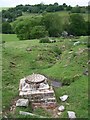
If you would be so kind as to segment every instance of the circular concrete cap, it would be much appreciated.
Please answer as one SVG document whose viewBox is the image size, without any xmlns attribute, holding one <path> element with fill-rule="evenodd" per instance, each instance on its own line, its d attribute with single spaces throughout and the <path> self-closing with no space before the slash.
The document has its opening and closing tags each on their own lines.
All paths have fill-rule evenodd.
<svg viewBox="0 0 90 120">
<path fill-rule="evenodd" d="M 42 82 L 47 78 L 45 77 L 44 76 L 39 74 L 34 74 L 33 72 L 33 74 L 26 77 L 27 82 L 32 83 L 40 83 Z"/>
</svg>

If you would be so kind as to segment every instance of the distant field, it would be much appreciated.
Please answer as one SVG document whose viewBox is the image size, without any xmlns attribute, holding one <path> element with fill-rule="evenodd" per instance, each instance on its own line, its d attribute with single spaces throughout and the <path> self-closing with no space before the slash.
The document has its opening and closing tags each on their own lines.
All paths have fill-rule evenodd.
<svg viewBox="0 0 90 120">
<path fill-rule="evenodd" d="M 64 105 L 66 110 L 61 114 L 60 118 L 67 118 L 67 111 L 70 110 L 75 111 L 77 117 L 80 118 L 87 118 L 88 116 L 88 76 L 83 75 L 83 73 L 87 67 L 88 56 L 87 49 L 87 44 L 82 44 L 84 43 L 82 42 L 87 43 L 88 38 L 87 36 L 83 37 L 84 36 L 77 38 L 69 39 L 57 38 L 53 38 L 51 39 L 56 39 L 57 43 L 39 43 L 39 40 L 18 40 L 16 36 L 17 35 L 6 35 L 4 34 L 2 39 L 6 41 L 5 45 L 3 49 L 3 74 L 2 78 L 3 84 L 3 95 L 2 93 L 3 99 L 3 110 L 4 112 L 8 112 L 8 117 L 21 117 L 19 118 L 23 117 L 19 115 L 19 111 L 22 110 L 32 112 L 30 105 L 28 108 L 22 108 L 18 107 L 15 112 L 14 114 L 8 111 L 13 100 L 13 99 L 17 98 L 18 94 L 18 90 L 19 80 L 25 76 L 29 75 L 33 73 L 40 73 L 59 81 L 64 82 L 62 83 L 67 84 L 61 88 L 54 88 L 56 97 L 57 99 L 57 103 L 60 107 L 60 105 Z M 36 114 L 50 116 L 50 115 L 51 114 L 46 112 L 41 109 L 37 109 L 37 110 L 33 112 Z M 65 94 L 69 95 L 67 102 L 61 102 L 59 98 L 61 96 Z M 80 41 L 80 44 L 79 44 L 75 46 L 73 45 L 75 41 Z M 60 56 L 58 53 L 58 49 L 59 51 L 61 50 L 62 52 Z M 27 51 L 27 47 L 31 49 L 31 51 Z M 11 65 L 12 61 L 15 65 L 16 66 Z M 29 118 L 31 117 L 30 115 Z"/>
<path fill-rule="evenodd" d="M 0 11 L 9 9 L 9 7 L 0 7 Z"/>
</svg>

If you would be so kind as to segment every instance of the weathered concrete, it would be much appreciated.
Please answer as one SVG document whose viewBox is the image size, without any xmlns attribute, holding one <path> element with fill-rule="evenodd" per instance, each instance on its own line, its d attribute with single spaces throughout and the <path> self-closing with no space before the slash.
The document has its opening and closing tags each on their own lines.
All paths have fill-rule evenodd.
<svg viewBox="0 0 90 120">
<path fill-rule="evenodd" d="M 18 101 L 17 99 L 16 106 L 28 106 L 29 102 L 29 100 L 27 99 L 19 99 Z"/>
<path fill-rule="evenodd" d="M 71 111 L 67 111 L 68 115 L 69 118 L 74 119 L 76 118 L 75 112 Z"/>
</svg>

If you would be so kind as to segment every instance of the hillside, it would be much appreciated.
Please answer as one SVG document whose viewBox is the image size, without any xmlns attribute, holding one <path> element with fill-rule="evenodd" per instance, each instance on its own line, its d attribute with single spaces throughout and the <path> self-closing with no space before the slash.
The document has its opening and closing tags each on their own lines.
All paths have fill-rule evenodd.
<svg viewBox="0 0 90 120">
<path fill-rule="evenodd" d="M 39 14 L 35 13 L 29 13 L 23 12 L 22 16 L 15 18 L 17 19 L 13 22 L 11 22 L 12 25 L 15 21 L 19 20 L 17 21 L 24 19 L 29 19 L 33 18 L 37 16 L 38 17 L 42 17 L 44 13 Z M 54 12 L 50 12 L 51 15 L 51 13 L 54 14 L 56 14 L 60 16 L 63 22 L 64 23 L 68 21 L 69 17 L 70 14 L 74 14 L 76 13 L 71 13 L 68 11 L 58 11 L 60 12 L 56 12 L 54 13 Z M 88 21 L 88 13 L 77 13 L 80 14 L 84 17 L 85 21 Z"/>
<path fill-rule="evenodd" d="M 59 88 L 54 88 L 57 101 L 58 105 L 65 105 L 66 111 L 61 114 L 60 118 L 67 118 L 67 110 L 72 110 L 76 112 L 76 116 L 79 118 L 87 118 L 88 116 L 88 76 L 82 74 L 86 71 L 88 64 L 87 65 L 88 59 L 88 54 L 87 43 L 88 37 L 83 37 L 83 36 L 76 38 L 71 38 L 73 39 L 67 38 L 66 39 L 59 37 L 61 38 L 49 38 L 57 41 L 54 43 L 39 43 L 39 39 L 31 40 L 23 40 L 19 41 L 15 34 L 9 35 L 3 34 L 3 39 L 5 42 L 5 44 L 3 44 L 3 74 L 2 78 L 3 82 L 3 95 L 2 93 L 3 99 L 3 115 L 5 115 L 9 117 L 24 117 L 19 115 L 19 110 L 22 110 L 32 112 L 31 107 L 25 108 L 17 108 L 14 112 L 10 111 L 10 108 L 15 100 L 18 98 L 18 90 L 19 80 L 25 76 L 29 75 L 33 73 L 40 73 L 45 75 L 55 80 L 59 81 L 63 83 L 63 86 Z M 49 117 L 53 116 L 50 113 L 38 108 L 33 112 L 40 115 L 44 115 Z M 59 97 L 63 95 L 68 93 L 69 97 L 68 101 L 64 103 L 60 101 Z M 79 44 L 74 45 L 76 44 L 74 43 L 78 41 L 79 41 Z"/>
<path fill-rule="evenodd" d="M 66 12 L 66 11 L 70 13 L 70 12 L 73 13 L 88 13 L 88 8 L 90 7 L 86 6 L 78 6 L 78 5 L 74 7 L 70 6 L 71 5 L 66 5 L 66 3 L 64 3 L 61 5 L 60 6 L 57 2 L 53 4 L 44 4 L 42 3 L 33 5 L 27 4 L 29 5 L 25 4 L 27 5 L 21 5 L 23 4 L 18 5 L 15 7 L 11 8 L 6 11 L 3 11 L 2 15 L 3 13 L 3 20 L 6 19 L 7 19 L 8 22 L 11 22 L 15 20 L 18 16 L 22 16 L 23 14 L 24 13 L 28 13 L 26 14 L 31 13 L 35 13 L 33 14 L 37 13 L 40 14 L 48 12 L 55 12 L 53 13 L 58 12 L 62 12 L 62 11 Z M 8 15 L 7 13 L 8 10 Z"/>
</svg>

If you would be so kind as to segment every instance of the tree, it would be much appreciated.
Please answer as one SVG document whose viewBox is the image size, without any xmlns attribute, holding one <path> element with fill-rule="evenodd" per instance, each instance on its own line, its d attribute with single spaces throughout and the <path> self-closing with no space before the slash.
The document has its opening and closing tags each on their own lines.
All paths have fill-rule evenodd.
<svg viewBox="0 0 90 120">
<path fill-rule="evenodd" d="M 11 23 L 5 22 L 3 23 L 2 24 L 2 33 L 6 34 L 10 34 L 13 33 L 12 26 L 9 24 Z"/>
<path fill-rule="evenodd" d="M 72 8 L 71 11 L 73 13 L 80 13 L 81 9 L 78 5 L 77 6 Z"/>
<path fill-rule="evenodd" d="M 45 29 L 49 32 L 49 36 L 55 37 L 60 36 L 62 30 L 62 26 L 61 17 L 57 14 L 45 14 L 42 19 L 42 24 L 47 28 Z"/>
<path fill-rule="evenodd" d="M 67 7 L 66 3 L 63 3 L 63 7 Z"/>
<path fill-rule="evenodd" d="M 61 5 L 59 5 L 59 10 L 57 11 L 63 11 L 64 9 L 65 8 Z"/>
<path fill-rule="evenodd" d="M 87 35 L 90 36 L 90 21 L 86 22 L 87 26 Z"/>
<path fill-rule="evenodd" d="M 74 14 L 70 15 L 69 23 L 70 22 L 68 29 L 68 32 L 71 34 L 79 36 L 82 35 L 86 35 L 86 30 L 87 26 L 86 28 L 86 23 L 82 15 L 78 14 Z"/>
<path fill-rule="evenodd" d="M 65 11 L 67 7 L 66 3 L 62 3 L 64 4 L 62 6 Z"/>
<path fill-rule="evenodd" d="M 72 7 L 70 5 L 66 7 L 67 12 L 68 11 L 71 11 Z"/>
<path fill-rule="evenodd" d="M 56 6 L 60 5 L 56 2 L 53 4 Z"/>
<path fill-rule="evenodd" d="M 33 6 L 31 10 L 32 13 L 38 13 L 40 11 L 39 7 L 35 6 Z"/>
<path fill-rule="evenodd" d="M 54 6 L 50 4 L 46 9 L 47 12 L 54 12 L 55 11 Z"/>
<path fill-rule="evenodd" d="M 16 8 L 10 8 L 7 10 L 3 10 L 2 13 L 2 21 L 5 22 L 5 21 L 10 22 L 14 21 L 16 18 L 17 17 L 22 16 L 22 11 L 20 10 L 16 10 Z"/>
<path fill-rule="evenodd" d="M 16 35 L 17 33 L 17 37 L 21 40 L 30 39 L 30 32 L 32 28 L 31 26 L 30 28 L 30 23 L 28 22 L 22 21 L 20 22 L 16 25 L 15 30 L 14 28 Z"/>
<path fill-rule="evenodd" d="M 85 7 L 82 7 L 80 11 L 82 13 L 86 13 L 87 12 Z"/>
<path fill-rule="evenodd" d="M 46 34 L 46 32 L 43 26 L 40 26 L 41 18 L 42 17 L 34 17 L 36 18 L 27 19 L 25 18 L 21 20 L 22 19 L 20 19 L 13 23 L 13 27 L 15 32 L 17 35 L 17 36 L 20 40 L 24 40 L 34 38 L 44 37 Z"/>
</svg>

